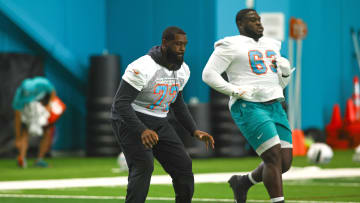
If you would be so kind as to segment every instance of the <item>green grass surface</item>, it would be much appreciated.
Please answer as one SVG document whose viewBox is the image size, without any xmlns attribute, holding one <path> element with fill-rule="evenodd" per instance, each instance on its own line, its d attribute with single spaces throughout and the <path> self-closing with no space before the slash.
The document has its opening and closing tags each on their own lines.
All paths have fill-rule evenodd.
<svg viewBox="0 0 360 203">
<path fill-rule="evenodd" d="M 17 168 L 15 159 L 6 159 L 0 160 L 0 181 L 13 180 L 32 180 L 51 179 L 74 178 L 101 177 L 105 177 L 126 176 L 127 172 L 117 173 L 113 173 L 111 168 L 117 168 L 116 157 L 111 158 L 107 157 L 108 158 L 52 158 L 45 160 L 49 162 L 50 168 L 37 168 L 32 165 L 34 160 L 28 160 L 29 167 L 25 169 Z M 228 172 L 250 171 L 260 163 L 260 159 L 257 157 L 248 157 L 244 158 L 222 158 L 200 159 L 193 159 L 193 167 L 194 173 L 205 173 Z M 360 163 L 353 162 L 352 159 L 353 150 L 349 150 L 347 151 L 335 151 L 335 155 L 330 163 L 325 165 L 321 165 L 322 168 L 351 168 L 360 167 Z M 305 157 L 294 157 L 293 166 L 301 167 L 310 166 Z M 158 162 L 155 163 L 154 175 L 166 174 L 163 170 Z"/>
<path fill-rule="evenodd" d="M 360 201 L 360 178 L 336 179 L 321 179 L 297 181 L 284 181 L 284 192 L 287 200 L 328 201 L 336 202 L 337 201 Z M 50 190 L 31 190 L 3 191 L 0 194 L 33 194 L 50 195 L 89 196 L 112 196 L 114 199 L 102 199 L 94 200 L 88 199 L 84 200 L 72 199 L 62 199 L 63 201 L 70 202 L 115 202 L 115 198 L 121 196 L 125 196 L 126 192 L 126 187 L 92 187 L 90 188 L 73 188 Z M 227 184 L 223 183 L 211 183 L 207 184 L 196 184 L 194 198 L 227 199 L 232 199 L 232 192 Z M 168 197 L 173 198 L 174 196 L 173 188 L 169 185 L 151 185 L 148 197 Z M 264 184 L 258 184 L 249 190 L 248 199 L 253 200 L 264 200 L 268 199 Z M 35 202 L 40 199 L 34 198 L 0 198 L 1 202 L 21 202 Z M 41 202 L 62 202 L 58 199 L 42 199 Z M 170 201 L 160 201 L 163 202 L 172 202 Z"/>
<path fill-rule="evenodd" d="M 119 173 L 112 173 L 112 168 L 117 168 L 116 157 L 112 158 L 51 158 L 47 160 L 52 167 L 44 169 L 31 166 L 32 159 L 29 162 L 29 168 L 25 169 L 21 169 L 17 168 L 15 160 L 0 160 L 0 181 L 17 180 L 30 180 L 49 179 L 72 178 L 127 176 L 127 172 Z M 312 201 L 319 202 L 323 201 L 334 202 L 360 202 L 360 177 L 354 177 L 350 178 L 322 179 L 284 181 L 284 192 L 287 200 L 298 201 Z M 29 203 L 35 202 L 56 203 L 60 202 L 73 203 L 85 202 L 88 203 L 103 202 L 108 203 L 125 201 L 118 198 L 126 195 L 126 186 L 118 186 L 116 187 L 100 187 L 78 188 L 52 189 L 15 190 L 7 191 L 0 191 L 0 194 L 27 195 L 56 195 L 83 196 L 85 197 L 94 196 L 95 199 L 77 199 L 73 197 L 56 199 L 52 198 L 40 198 L 0 197 L 0 203 Z M 260 159 L 256 157 L 249 157 L 245 158 L 223 158 L 201 159 L 193 159 L 193 165 L 194 173 L 238 172 L 243 171 L 250 171 L 260 163 Z M 226 199 L 231 200 L 233 197 L 232 192 L 227 183 L 202 183 L 195 186 L 194 198 Z M 355 163 L 351 159 L 354 152 L 350 150 L 348 151 L 335 151 L 334 157 L 330 163 L 325 165 L 320 165 L 321 168 L 360 168 L 360 163 Z M 174 192 L 171 185 L 151 185 L 148 197 L 159 198 L 157 197 L 174 198 Z M 248 199 L 258 202 L 262 200 L 269 202 L 267 193 L 263 184 L 258 184 L 249 191 Z M 310 166 L 305 157 L 294 157 L 293 166 L 300 167 Z M 156 161 L 155 166 L 154 175 L 161 174 L 165 174 L 160 165 Z M 146 200 L 151 203 L 157 202 L 161 203 L 174 202 L 173 200 Z M 111 199 L 101 199 L 97 196 L 108 197 Z M 200 202 L 195 200 L 192 202 Z"/>
</svg>

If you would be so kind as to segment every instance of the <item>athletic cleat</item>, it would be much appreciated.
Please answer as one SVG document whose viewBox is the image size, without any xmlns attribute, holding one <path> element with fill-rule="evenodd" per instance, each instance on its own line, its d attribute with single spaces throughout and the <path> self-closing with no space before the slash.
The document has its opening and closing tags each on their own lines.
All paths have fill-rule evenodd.
<svg viewBox="0 0 360 203">
<path fill-rule="evenodd" d="M 242 175 L 244 176 L 238 175 L 233 175 L 229 180 L 228 182 L 233 191 L 234 195 L 234 199 L 236 200 L 236 203 L 245 203 L 247 198 L 247 193 L 250 187 L 245 185 L 245 178 L 247 178 L 247 175 Z"/>
<path fill-rule="evenodd" d="M 35 164 L 36 167 L 47 168 L 48 167 L 48 163 L 41 159 L 41 160 L 36 161 Z"/>
<path fill-rule="evenodd" d="M 26 159 L 19 156 L 17 158 L 17 165 L 21 168 L 27 168 L 27 163 Z"/>
</svg>

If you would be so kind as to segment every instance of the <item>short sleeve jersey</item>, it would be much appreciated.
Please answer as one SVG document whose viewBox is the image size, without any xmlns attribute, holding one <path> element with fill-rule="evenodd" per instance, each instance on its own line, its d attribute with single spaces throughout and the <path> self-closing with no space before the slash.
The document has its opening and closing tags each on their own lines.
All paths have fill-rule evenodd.
<svg viewBox="0 0 360 203">
<path fill-rule="evenodd" d="M 279 83 L 279 79 L 277 74 L 277 70 L 273 63 L 276 56 L 280 56 L 280 52 L 281 42 L 265 37 L 260 38 L 259 41 L 255 41 L 251 38 L 240 35 L 227 37 L 215 43 L 215 49 L 213 53 L 221 62 L 222 66 L 217 68 L 222 68 L 221 72 L 225 71 L 231 84 L 241 87 L 256 87 L 256 94 L 248 98 L 243 98 L 246 100 L 255 102 L 259 102 L 270 101 L 268 100 L 283 98 L 283 90 Z M 231 98 L 230 107 L 236 99 L 235 98 Z"/>
<path fill-rule="evenodd" d="M 180 69 L 176 71 L 171 71 L 155 62 L 149 55 L 145 55 L 128 65 L 122 78 L 124 80 L 139 91 L 140 91 L 133 103 L 131 104 L 135 111 L 149 115 L 159 117 L 166 117 L 171 103 L 175 102 L 178 92 L 183 90 L 190 76 L 190 72 L 189 68 L 185 62 L 182 64 Z"/>
</svg>

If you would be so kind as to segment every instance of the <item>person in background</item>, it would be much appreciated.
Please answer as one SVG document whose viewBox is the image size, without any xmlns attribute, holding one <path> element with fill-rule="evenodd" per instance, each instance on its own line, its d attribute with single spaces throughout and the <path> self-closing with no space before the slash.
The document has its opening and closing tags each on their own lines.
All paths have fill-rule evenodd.
<svg viewBox="0 0 360 203">
<path fill-rule="evenodd" d="M 183 89 L 191 74 L 188 66 L 183 59 L 187 42 L 186 32 L 177 27 L 167 27 L 163 33 L 161 46 L 155 46 L 145 55 L 132 62 L 126 69 L 114 98 L 111 110 L 111 115 L 114 134 L 118 140 L 127 162 L 129 169 L 126 203 L 144 203 L 150 186 L 151 177 L 154 167 L 154 157 L 158 160 L 166 172 L 171 176 L 175 193 L 176 202 L 183 203 L 190 203 L 194 192 L 194 177 L 192 169 L 192 162 L 181 140 L 167 119 L 169 108 L 174 109 L 174 115 L 178 120 L 192 136 L 204 142 L 207 147 L 214 148 L 214 141 L 212 136 L 198 129 L 183 99 Z"/>
<path fill-rule="evenodd" d="M 240 34 L 235 36 L 227 37 L 216 42 L 214 51 L 210 57 L 203 71 L 203 81 L 216 90 L 230 97 L 229 107 L 233 119 L 248 142 L 263 161 L 257 168 L 247 175 L 241 176 L 235 175 L 230 178 L 229 182 L 234 194 L 234 197 L 237 203 L 246 202 L 247 194 L 250 187 L 255 184 L 262 181 L 266 188 L 272 202 L 284 202 L 283 188 L 282 183 L 282 173 L 285 173 L 290 168 L 292 161 L 292 134 L 286 114 L 281 104 L 284 99 L 283 90 L 289 82 L 292 71 L 290 64 L 287 59 L 280 56 L 281 42 L 263 36 L 263 28 L 258 13 L 252 9 L 243 9 L 238 12 L 236 16 L 236 24 Z M 225 81 L 221 76 L 222 72 L 226 72 L 229 82 Z"/>
<path fill-rule="evenodd" d="M 18 166 L 25 169 L 27 165 L 26 157 L 28 148 L 29 136 L 42 136 L 42 138 L 39 147 L 37 158 L 35 162 L 35 166 L 40 167 L 48 167 L 48 164 L 44 161 L 44 157 L 51 147 L 52 137 L 55 122 L 65 109 L 65 105 L 61 102 L 58 104 L 59 100 L 56 95 L 55 89 L 48 79 L 39 76 L 33 78 L 25 79 L 17 89 L 13 99 L 12 106 L 15 111 L 15 145 L 18 151 L 17 162 Z M 53 119 L 55 115 L 56 119 Z"/>
</svg>

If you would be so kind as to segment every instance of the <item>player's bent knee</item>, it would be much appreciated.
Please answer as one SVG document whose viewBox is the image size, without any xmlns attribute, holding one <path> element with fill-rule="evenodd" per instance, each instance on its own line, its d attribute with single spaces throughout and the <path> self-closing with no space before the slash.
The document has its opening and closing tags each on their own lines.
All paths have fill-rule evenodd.
<svg viewBox="0 0 360 203">
<path fill-rule="evenodd" d="M 291 166 L 291 162 L 293 161 L 289 160 L 283 160 L 282 165 L 282 173 L 283 173 L 287 172 L 290 168 Z"/>
<path fill-rule="evenodd" d="M 191 200 L 192 195 L 193 197 L 194 189 L 194 178 L 193 174 L 178 174 L 178 176 L 177 177 L 173 177 L 173 185 L 178 198 L 181 199 L 186 200 Z M 187 202 L 189 201 L 185 201 L 183 202 Z"/>
<path fill-rule="evenodd" d="M 265 164 L 279 164 L 281 161 L 280 145 L 276 145 L 266 151 L 262 154 L 261 153 L 261 157 Z"/>
<path fill-rule="evenodd" d="M 131 171 L 135 174 L 133 175 L 138 174 L 150 175 L 152 174 L 154 169 L 154 165 L 152 161 L 148 160 L 144 161 L 144 160 L 142 161 L 138 161 L 134 164 L 129 165 L 130 168 L 131 166 Z"/>
</svg>

